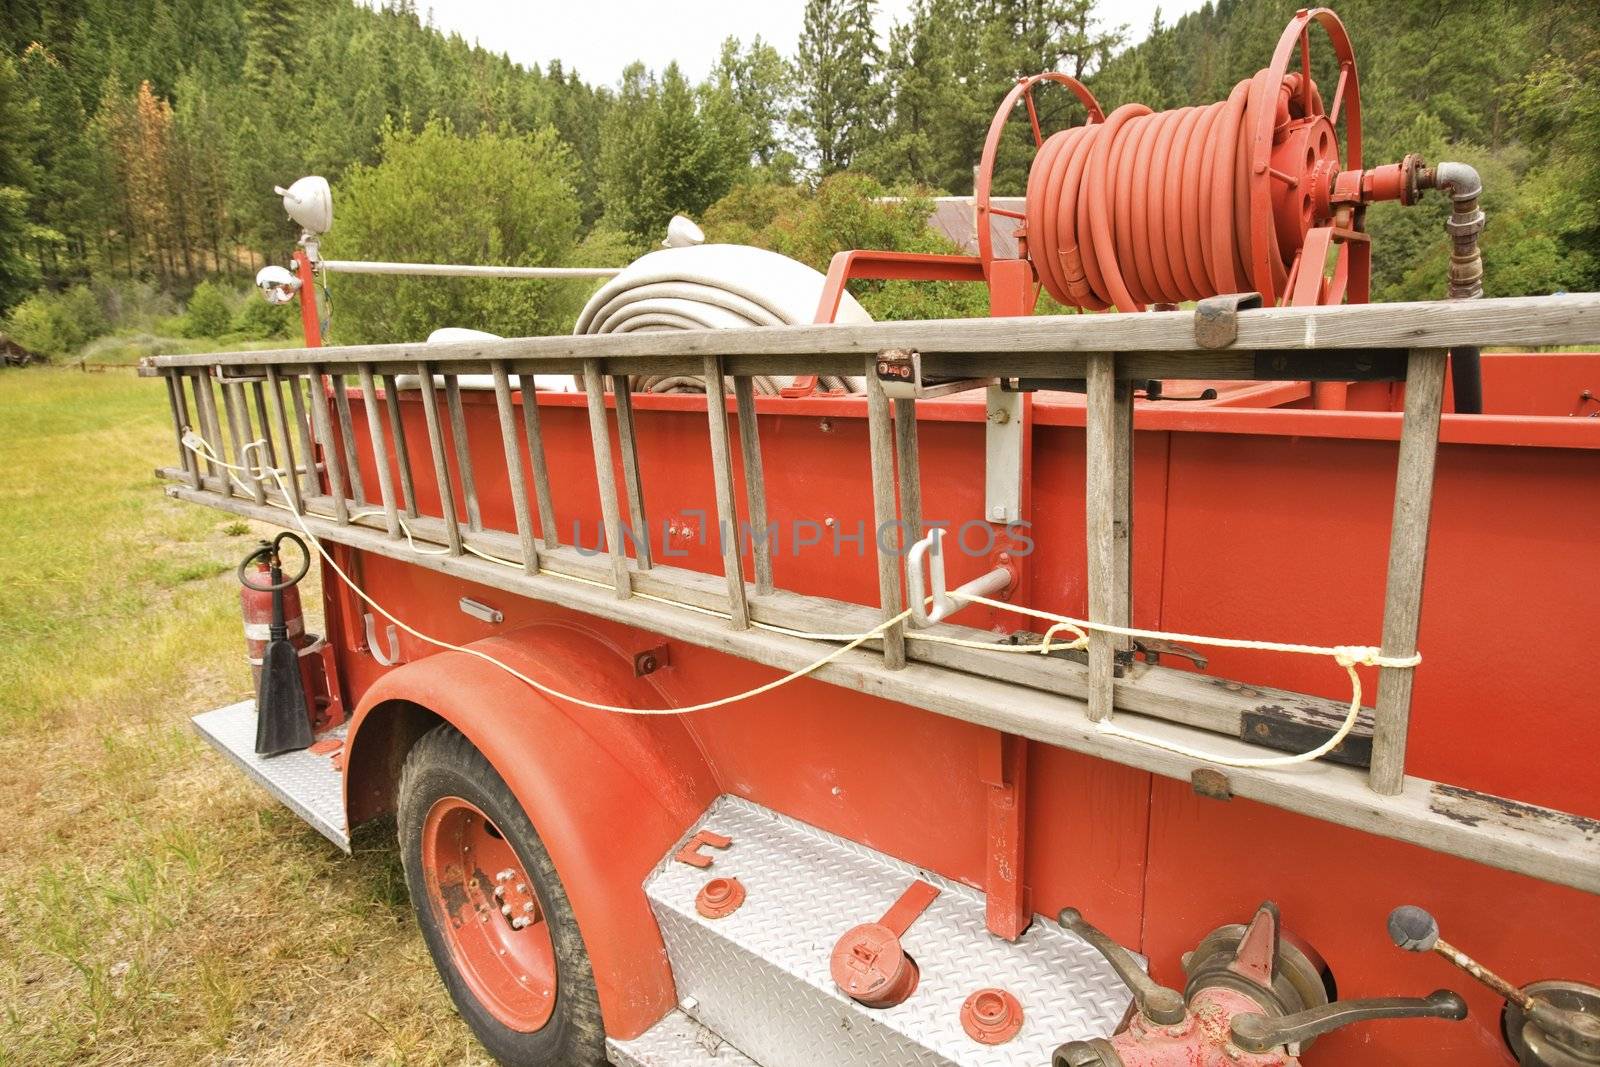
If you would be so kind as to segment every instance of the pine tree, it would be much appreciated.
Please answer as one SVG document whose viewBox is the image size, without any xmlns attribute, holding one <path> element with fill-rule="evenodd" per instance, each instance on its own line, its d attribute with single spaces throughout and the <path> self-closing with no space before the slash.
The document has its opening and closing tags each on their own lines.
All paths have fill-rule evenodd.
<svg viewBox="0 0 1600 1067">
<path fill-rule="evenodd" d="M 25 252 L 35 235 L 28 213 L 31 187 L 37 179 L 30 134 L 36 127 L 37 105 L 26 94 L 15 64 L 8 55 L 0 54 L 0 313 L 20 300 L 37 281 L 38 271 Z"/>
<path fill-rule="evenodd" d="M 880 96 L 874 77 L 882 58 L 873 24 L 875 0 L 807 0 L 803 31 L 793 68 L 799 99 L 791 121 L 808 140 L 818 174 L 825 175 L 845 169 L 871 141 L 880 109 Z"/>
</svg>

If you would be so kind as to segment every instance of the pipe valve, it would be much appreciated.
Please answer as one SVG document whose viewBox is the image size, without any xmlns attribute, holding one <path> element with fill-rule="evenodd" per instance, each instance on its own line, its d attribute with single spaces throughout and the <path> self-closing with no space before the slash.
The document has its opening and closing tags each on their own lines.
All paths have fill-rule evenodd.
<svg viewBox="0 0 1600 1067">
<path fill-rule="evenodd" d="M 1468 1005 L 1457 993 L 1443 989 L 1421 998 L 1393 997 L 1335 1002 L 1331 977 L 1317 952 L 1281 928 L 1276 905 L 1263 903 L 1248 926 L 1224 926 L 1210 933 L 1182 962 L 1189 981 L 1183 993 L 1159 985 L 1144 973 L 1132 954 L 1083 920 L 1073 908 L 1061 912 L 1060 923 L 1099 950 L 1133 993 L 1136 1010 L 1125 1027 L 1111 1038 L 1069 1042 L 1056 1049 L 1052 1067 L 1297 1067 L 1301 1053 L 1318 1037 L 1351 1024 L 1386 1019 L 1415 1018 L 1465 1019 Z"/>
<path fill-rule="evenodd" d="M 1579 982 L 1556 980 L 1535 982 L 1519 988 L 1442 938 L 1437 920 L 1429 912 L 1412 904 L 1396 908 L 1388 918 L 1388 933 L 1397 947 L 1407 951 L 1436 953 L 1505 999 L 1502 1033 L 1521 1067 L 1586 1067 L 1600 1064 L 1600 989 Z"/>
</svg>

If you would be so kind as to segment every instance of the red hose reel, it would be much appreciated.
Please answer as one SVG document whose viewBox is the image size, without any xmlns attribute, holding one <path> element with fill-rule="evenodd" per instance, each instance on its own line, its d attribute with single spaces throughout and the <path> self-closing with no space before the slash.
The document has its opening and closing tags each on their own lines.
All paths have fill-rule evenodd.
<svg viewBox="0 0 1600 1067">
<path fill-rule="evenodd" d="M 1236 85 L 1225 101 L 1155 113 L 1142 104 L 1126 104 L 1106 115 L 1087 88 L 1068 75 L 1052 72 L 1018 80 L 997 111 L 986 140 L 975 187 L 979 256 L 987 276 L 995 260 L 990 215 L 1017 218 L 1019 245 L 1044 289 L 1060 303 L 1088 310 L 1135 310 L 1253 289 L 1275 304 L 1332 304 L 1369 298 L 1371 245 L 1362 227 L 1365 204 L 1382 199 L 1410 199 L 1415 190 L 1414 161 L 1362 171 L 1359 81 L 1349 37 L 1331 9 L 1300 11 L 1288 24 L 1267 67 Z M 1027 109 L 1037 150 L 1029 175 L 1025 211 L 1015 212 L 991 205 L 991 184 L 998 145 L 1008 119 L 1019 100 Z M 1086 124 L 1043 136 L 1033 98 L 1035 87 L 1055 82 L 1072 91 L 1089 113 Z M 1335 54 L 1339 71 L 1330 102 L 1312 76 L 1311 24 L 1320 25 Z"/>
</svg>

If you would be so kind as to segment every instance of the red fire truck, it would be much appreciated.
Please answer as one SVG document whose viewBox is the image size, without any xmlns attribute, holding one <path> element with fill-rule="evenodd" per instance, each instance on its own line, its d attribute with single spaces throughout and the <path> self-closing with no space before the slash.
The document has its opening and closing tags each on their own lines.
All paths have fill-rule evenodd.
<svg viewBox="0 0 1600 1067">
<path fill-rule="evenodd" d="M 1324 8 L 1295 15 L 1267 66 L 1215 105 L 1158 113 L 1133 103 L 1109 111 L 1064 74 L 1022 79 L 1000 106 L 977 179 L 971 256 L 843 250 L 827 276 L 760 250 L 701 244 L 691 223 L 600 286 L 571 336 L 507 339 L 456 329 L 426 343 L 322 347 L 315 288 L 340 270 L 468 274 L 473 268 L 326 261 L 316 240 L 333 222 L 326 183 L 307 178 L 284 192 L 305 232 L 295 269 L 263 272 L 268 297 L 300 302 L 308 348 L 152 359 L 172 402 L 177 464 L 162 470 L 172 496 L 286 528 L 240 569 L 260 699 L 196 716 L 201 734 L 341 848 L 355 824 L 392 815 L 420 929 L 463 1018 L 504 1063 L 1218 1065 L 1600 1064 L 1600 730 L 1592 671 L 1563 657 L 1600 643 L 1594 576 L 1600 572 L 1600 354 L 1600 294 L 1481 299 L 1477 175 L 1457 163 L 1362 161 L 1357 68 L 1339 20 Z M 1452 204 L 1450 300 L 1370 306 L 1367 205 L 1441 196 Z M 845 290 L 851 278 L 939 279 L 988 286 L 991 319 L 873 323 Z M 1013 112 L 1028 116 L 1038 149 L 1023 199 L 991 196 L 994 151 Z M 1054 133 L 1039 129 L 1034 92 L 1074 92 L 1088 121 Z M 311 561 L 320 565 L 322 636 L 305 633 L 292 582 Z M 1029 315 L 1041 288 L 1069 307 L 1108 314 Z"/>
</svg>

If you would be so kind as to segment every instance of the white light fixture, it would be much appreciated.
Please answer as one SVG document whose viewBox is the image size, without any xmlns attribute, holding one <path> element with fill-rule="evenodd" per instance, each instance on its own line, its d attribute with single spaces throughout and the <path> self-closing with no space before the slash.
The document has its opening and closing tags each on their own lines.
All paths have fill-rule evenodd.
<svg viewBox="0 0 1600 1067">
<path fill-rule="evenodd" d="M 333 224 L 333 209 L 330 185 L 324 177 L 314 175 L 301 178 L 286 189 L 282 187 L 274 187 L 274 191 L 282 197 L 285 209 L 291 219 L 301 226 L 306 233 L 317 236 L 327 232 Z"/>
<path fill-rule="evenodd" d="M 255 283 L 262 291 L 264 297 L 270 304 L 286 304 L 293 300 L 295 294 L 301 284 L 299 279 L 286 268 L 276 265 L 267 265 L 257 273 Z"/>
<path fill-rule="evenodd" d="M 662 242 L 663 247 L 674 248 L 703 244 L 705 240 L 704 232 L 695 222 L 682 215 L 674 215 L 668 225 L 666 239 Z"/>
</svg>

